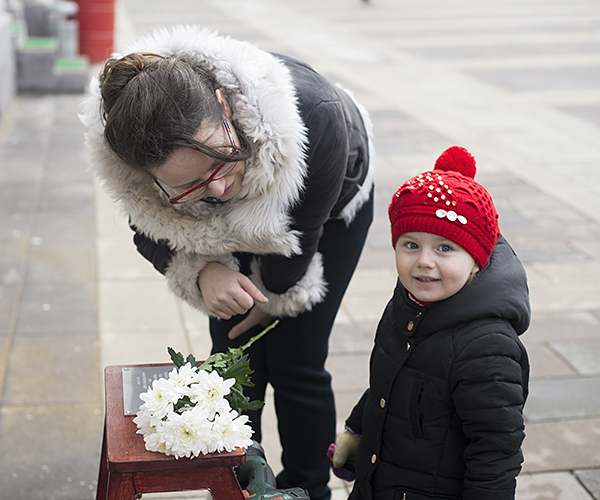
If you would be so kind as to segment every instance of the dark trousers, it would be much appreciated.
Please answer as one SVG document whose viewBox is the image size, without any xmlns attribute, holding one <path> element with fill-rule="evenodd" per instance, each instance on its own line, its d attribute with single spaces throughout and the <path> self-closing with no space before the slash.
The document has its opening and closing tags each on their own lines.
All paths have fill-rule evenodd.
<svg viewBox="0 0 600 500">
<path fill-rule="evenodd" d="M 278 488 L 301 487 L 308 489 L 312 500 L 328 500 L 331 494 L 328 486 L 330 462 L 326 455 L 329 444 L 335 441 L 336 414 L 330 375 L 325 369 L 330 333 L 344 294 L 358 262 L 373 216 L 373 195 L 371 199 L 363 206 L 349 227 L 341 220 L 330 220 L 325 225 L 318 251 L 322 254 L 328 291 L 324 300 L 309 311 L 292 318 L 282 318 L 278 326 L 249 349 L 250 365 L 254 372 L 252 377 L 255 387 L 245 389 L 245 394 L 252 399 L 264 400 L 267 382 L 273 386 L 279 436 L 283 451 L 282 462 L 284 469 L 277 478 Z M 214 352 L 224 352 L 229 346 L 236 347 L 242 345 L 263 329 L 258 326 L 231 342 L 227 338 L 227 332 L 244 317 L 237 316 L 229 320 L 211 319 L 210 326 Z M 248 412 L 255 432 L 252 438 L 261 441 L 260 412 Z M 248 263 L 242 261 L 242 270 Z"/>
</svg>

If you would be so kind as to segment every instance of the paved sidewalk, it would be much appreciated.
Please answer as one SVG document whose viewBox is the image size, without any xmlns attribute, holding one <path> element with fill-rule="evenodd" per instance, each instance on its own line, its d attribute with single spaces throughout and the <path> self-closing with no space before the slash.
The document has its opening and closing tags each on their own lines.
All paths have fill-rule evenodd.
<svg viewBox="0 0 600 500">
<path fill-rule="evenodd" d="M 523 336 L 532 362 L 531 394 L 526 407 L 525 465 L 519 480 L 517 500 L 600 500 L 600 72 L 600 3 L 580 0 L 510 0 L 501 3 L 488 0 L 180 0 L 118 0 L 117 47 L 146 30 L 177 23 L 198 23 L 270 50 L 302 58 L 331 79 L 343 83 L 370 110 L 375 124 L 377 156 L 376 217 L 360 264 L 336 322 L 329 361 L 338 407 L 338 430 L 366 384 L 369 354 L 376 323 L 392 292 L 396 276 L 385 208 L 398 184 L 433 165 L 438 155 L 451 144 L 465 146 L 478 158 L 478 180 L 489 189 L 497 205 L 502 230 L 527 266 L 534 317 L 530 330 Z M 0 317 L 0 500 L 87 500 L 95 497 L 103 414 L 102 371 L 106 365 L 168 361 L 166 346 L 204 358 L 211 351 L 206 319 L 169 295 L 163 278 L 136 252 L 124 217 L 86 172 L 82 130 L 75 113 L 82 96 L 38 96 L 18 95 L 0 123 Z M 280 466 L 277 436 L 267 431 L 264 445 L 275 472 Z M 346 499 L 346 484 L 333 478 L 334 500 Z M 275 429 L 273 407 L 267 398 L 265 429 Z M 206 495 L 147 495 L 156 498 L 206 497 Z"/>
</svg>

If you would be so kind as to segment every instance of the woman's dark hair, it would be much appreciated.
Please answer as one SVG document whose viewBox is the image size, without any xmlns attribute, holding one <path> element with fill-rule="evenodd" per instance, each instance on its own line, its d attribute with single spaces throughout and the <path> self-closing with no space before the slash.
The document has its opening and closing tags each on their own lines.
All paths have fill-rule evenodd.
<svg viewBox="0 0 600 500">
<path fill-rule="evenodd" d="M 111 59 L 106 62 L 100 77 L 100 84 L 102 100 L 102 115 L 105 125 L 104 135 L 109 146 L 125 163 L 135 168 L 148 171 L 164 163 L 177 147 L 191 147 L 222 161 L 230 160 L 229 151 L 207 146 L 194 138 L 201 126 L 219 126 L 222 122 L 222 108 L 214 93 L 219 87 L 215 78 L 210 72 L 185 56 L 167 57 L 149 53 L 132 53 L 120 59 Z M 250 154 L 250 148 L 247 140 L 236 126 L 241 152 L 237 159 L 246 159 Z"/>
</svg>

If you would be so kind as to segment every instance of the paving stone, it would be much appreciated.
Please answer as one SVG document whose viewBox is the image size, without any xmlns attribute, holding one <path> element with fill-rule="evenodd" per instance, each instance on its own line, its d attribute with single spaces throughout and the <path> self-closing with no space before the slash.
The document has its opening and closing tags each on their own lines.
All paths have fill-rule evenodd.
<svg viewBox="0 0 600 500">
<path fill-rule="evenodd" d="M 561 110 L 571 114 L 574 116 L 587 120 L 597 125 L 600 125 L 600 106 L 591 104 L 584 106 L 559 106 L 558 108 Z"/>
<path fill-rule="evenodd" d="M 14 407 L 3 405 L 0 411 L 0 473 L 1 497 L 13 500 L 90 500 L 95 498 L 97 479 L 99 467 L 104 409 L 100 400 L 94 403 L 40 406 L 31 405 Z"/>
<path fill-rule="evenodd" d="M 564 377 L 573 377 L 577 375 L 573 368 L 562 358 L 555 353 L 545 342 L 529 342 L 526 334 L 520 338 L 526 347 L 530 363 L 530 376 L 532 380 L 541 378 Z"/>
<path fill-rule="evenodd" d="M 5 179 L 0 182 L 0 192 L 3 194 L 0 197 L 0 212 L 4 214 L 25 213 L 29 213 L 32 208 L 36 192 L 31 182 L 21 181 L 12 181 Z M 0 166 L 0 172 L 3 170 Z"/>
<path fill-rule="evenodd" d="M 123 280 L 145 278 L 151 279 L 160 276 L 154 267 L 146 259 L 141 258 L 134 245 L 133 236 L 125 241 L 121 241 L 114 238 L 99 238 L 96 243 L 95 253 L 97 269 L 96 274 L 99 279 L 115 280 L 116 279 Z M 196 314 L 202 316 L 206 322 L 207 318 L 197 311 Z"/>
<path fill-rule="evenodd" d="M 524 467 L 524 472 L 534 472 L 600 468 L 600 418 L 526 423 L 525 428 L 526 435 L 523 448 L 525 458 Z"/>
<path fill-rule="evenodd" d="M 491 83 L 515 91 L 548 90 L 569 90 L 573 91 L 598 88 L 600 81 L 600 69 L 595 66 L 584 66 L 582 67 L 569 67 L 568 72 L 561 68 L 535 68 L 527 69 L 523 68 L 488 71 L 467 71 L 472 75 Z M 600 45 L 596 44 L 596 50 L 600 52 Z"/>
<path fill-rule="evenodd" d="M 517 479 L 517 487 L 516 500 L 593 500 L 586 490 L 581 486 L 573 475 L 567 472 L 550 472 L 552 473 L 522 474 Z"/>
<path fill-rule="evenodd" d="M 600 341 L 594 341 L 590 342 L 554 342 L 550 343 L 551 347 L 564 358 L 568 361 L 571 366 L 576 370 L 578 374 L 586 376 L 600 375 Z"/>
<path fill-rule="evenodd" d="M 558 242 L 543 242 L 531 241 L 526 243 L 516 242 L 512 239 L 511 244 L 522 262 L 577 260 L 583 260 L 587 257 L 579 252 L 568 243 Z"/>
<path fill-rule="evenodd" d="M 100 365 L 102 367 L 113 365 L 140 364 L 147 363 L 171 363 L 167 350 L 168 346 L 187 355 L 191 350 L 183 331 L 178 328 L 162 328 L 160 329 L 142 331 L 134 329 L 130 331 L 121 329 L 117 331 L 101 330 L 100 335 L 100 341 L 102 347 Z"/>
<path fill-rule="evenodd" d="M 555 311 L 573 311 L 600 310 L 600 282 L 595 282 L 587 280 L 581 281 L 568 280 L 563 282 L 554 282 L 547 279 L 538 279 L 535 281 L 530 281 L 530 299 L 533 310 L 541 313 L 545 313 Z"/>
<path fill-rule="evenodd" d="M 393 250 L 391 246 L 391 238 L 389 230 L 387 231 L 370 231 L 367 240 L 367 249 L 381 249 L 388 250 L 391 254 Z"/>
<path fill-rule="evenodd" d="M 44 167 L 41 159 L 27 159 L 17 158 L 12 155 L 7 153 L 3 150 L 0 150 L 0 180 L 4 183 L 15 183 L 22 182 L 29 183 L 30 189 L 33 192 L 37 183 L 41 182 L 44 172 Z"/>
<path fill-rule="evenodd" d="M 500 211 L 497 206 L 497 210 L 499 211 L 499 219 L 498 221 L 501 228 L 512 227 L 531 227 L 532 223 L 524 215 L 517 211 L 506 210 Z"/>
<path fill-rule="evenodd" d="M 600 500 L 600 469 L 592 469 L 588 470 L 577 470 L 573 472 L 577 478 L 584 486 L 593 497 L 596 500 Z"/>
<path fill-rule="evenodd" d="M 100 284 L 98 301 L 99 307 L 103 312 L 99 324 L 101 330 L 112 331 L 157 331 L 170 329 L 176 326 L 179 316 L 174 296 L 170 293 L 162 276 L 155 272 L 154 278 L 122 281 L 106 282 Z"/>
<path fill-rule="evenodd" d="M 335 398 L 337 421 L 337 433 L 340 434 L 344 429 L 345 422 L 351 413 L 351 412 L 360 399 L 367 387 L 361 389 L 347 390 L 340 390 L 335 392 Z"/>
<path fill-rule="evenodd" d="M 378 132 L 374 140 L 374 144 L 378 155 L 384 155 L 388 153 L 395 155 L 413 154 L 437 148 L 441 152 L 447 147 L 448 139 L 425 125 L 401 112 L 394 110 L 374 110 L 371 114 L 374 125 Z M 399 183 L 403 182 L 408 179 L 398 178 Z M 424 166 L 423 171 L 434 167 Z"/>
<path fill-rule="evenodd" d="M 24 288 L 17 326 L 17 333 L 21 335 L 44 333 L 52 333 L 95 332 L 97 327 L 95 290 L 92 283 L 78 284 L 27 282 Z"/>
<path fill-rule="evenodd" d="M 381 269 L 383 265 L 389 269 L 394 269 L 394 254 L 391 248 L 391 242 L 389 248 L 382 248 L 384 247 L 376 248 L 372 247 L 368 241 L 367 245 L 363 251 L 358 268 L 368 270 L 372 269 L 375 270 Z M 390 298 L 393 291 L 393 287 L 390 290 Z M 383 244 L 381 240 L 377 244 Z"/>
<path fill-rule="evenodd" d="M 26 128 L 15 127 L 12 132 L 10 140 L 2 155 L 14 161 L 25 162 L 32 164 L 42 164 L 45 159 L 45 151 L 47 150 L 48 138 L 44 134 L 40 134 L 39 131 Z"/>
<path fill-rule="evenodd" d="M 94 249 L 92 243 L 80 241 L 76 244 L 54 244 L 46 242 L 39 246 L 34 246 L 31 250 L 27 274 L 27 282 L 31 284 L 39 283 L 66 284 L 76 284 L 84 287 L 94 280 L 95 270 L 93 255 Z"/>
<path fill-rule="evenodd" d="M 373 347 L 376 329 L 378 320 L 367 321 L 347 323 L 336 323 L 332 330 L 329 345 L 329 349 L 330 355 L 353 354 L 370 354 Z"/>
<path fill-rule="evenodd" d="M 591 258 L 596 260 L 600 260 L 600 245 L 598 245 L 597 240 L 589 237 L 589 235 L 585 237 L 579 237 L 571 238 L 570 241 L 572 246 L 579 251 L 587 255 Z"/>
<path fill-rule="evenodd" d="M 61 166 L 66 168 L 67 173 L 77 170 L 82 174 L 87 174 L 88 178 L 92 175 L 86 168 L 86 151 L 83 138 L 84 126 L 78 121 L 73 121 L 77 116 L 77 111 L 68 110 L 67 112 L 63 112 L 57 121 L 57 125 L 52 134 L 49 146 L 48 163 L 49 171 L 51 174 L 63 172 Z M 68 121 L 64 118 L 70 118 Z"/>
<path fill-rule="evenodd" d="M 61 244 L 80 244 L 93 245 L 95 234 L 94 215 L 92 211 L 86 211 L 78 213 L 63 213 L 52 211 L 44 211 L 39 214 L 37 218 L 37 225 L 35 231 L 35 236 L 41 238 L 42 242 L 49 242 Z"/>
<path fill-rule="evenodd" d="M 325 366 L 332 376 L 332 384 L 334 392 L 354 390 L 363 391 L 368 387 L 369 375 L 369 365 L 370 353 L 365 353 L 361 354 L 329 355 Z"/>
<path fill-rule="evenodd" d="M 549 245 L 548 250 L 543 254 L 556 252 L 552 245 L 559 244 L 563 247 L 569 248 L 569 252 L 575 252 L 587 258 L 594 258 L 599 251 L 585 251 L 586 247 L 600 236 L 598 228 L 582 220 L 570 221 L 564 221 L 560 223 L 543 225 L 531 218 L 531 214 L 526 214 L 519 209 L 521 216 L 532 222 L 528 225 L 513 225 L 505 224 L 500 226 L 504 235 L 514 247 L 519 246 L 529 247 L 534 242 L 539 246 Z M 555 256 L 560 257 L 560 252 Z"/>
<path fill-rule="evenodd" d="M 0 335 L 0 373 L 5 373 L 6 371 L 10 352 L 6 352 L 9 347 L 9 338 L 3 331 Z M 1 403 L 1 398 L 0 401 Z"/>
<path fill-rule="evenodd" d="M 594 285 L 600 283 L 600 260 L 587 259 L 583 261 L 557 262 L 549 262 L 537 263 L 533 265 L 535 269 L 542 272 L 547 278 L 548 282 L 553 285 L 568 284 L 566 285 L 586 284 L 590 284 Z"/>
<path fill-rule="evenodd" d="M 30 234 L 30 219 L 29 214 L 23 212 L 19 213 L 11 213 L 13 214 L 0 213 L 0 227 L 2 227 L 2 231 L 0 231 L 0 244 L 15 245 L 25 245 L 28 243 L 27 239 Z"/>
<path fill-rule="evenodd" d="M 600 417 L 600 377 L 590 377 L 588 378 L 575 378 L 544 380 L 531 380 L 530 385 L 530 392 L 525 407 L 525 418 L 530 422 L 558 419 L 566 419 Z"/>
<path fill-rule="evenodd" d="M 599 45 L 595 43 L 564 43 L 560 44 L 544 44 L 468 45 L 456 45 L 422 48 L 401 48 L 414 54 L 431 59 L 464 59 L 475 58 L 483 60 L 509 58 L 517 58 L 527 56 L 554 56 L 570 54 L 595 53 L 599 50 Z M 506 85 L 511 84 L 511 90 L 517 86 L 516 75 L 504 76 L 502 72 L 478 71 L 471 71 L 472 75 L 486 80 L 487 82 Z M 526 85 L 519 80 L 520 85 Z"/>
<path fill-rule="evenodd" d="M 93 187 L 90 179 L 81 181 L 73 180 L 66 182 L 61 181 L 57 182 L 46 183 L 40 204 L 40 207 L 45 210 L 59 210 L 64 212 L 77 214 L 84 213 L 92 214 L 94 200 L 93 197 Z M 89 226 L 94 226 L 90 223 Z"/>
<path fill-rule="evenodd" d="M 0 338 L 4 337 L 8 335 L 13 311 L 14 297 L 16 291 L 15 287 L 5 287 L 0 285 Z"/>
<path fill-rule="evenodd" d="M 20 279 L 22 256 L 17 254 L 12 248 L 0 245 L 0 337 L 7 334 L 13 310 L 15 295 L 18 289 Z"/>
<path fill-rule="evenodd" d="M 600 341 L 600 321 L 597 315 L 588 311 L 558 311 L 560 312 L 540 313 L 533 314 L 531 325 L 523 337 L 526 342 L 539 342 L 552 341 L 559 342 L 567 340 L 573 341 L 578 340 L 596 340 Z"/>
<path fill-rule="evenodd" d="M 15 337 L 6 378 L 2 404 L 15 405 L 24 405 L 47 404 L 51 402 L 72 403 L 96 401 L 101 397 L 100 373 L 98 369 L 99 353 L 96 335 L 84 334 L 75 335 Z"/>
</svg>

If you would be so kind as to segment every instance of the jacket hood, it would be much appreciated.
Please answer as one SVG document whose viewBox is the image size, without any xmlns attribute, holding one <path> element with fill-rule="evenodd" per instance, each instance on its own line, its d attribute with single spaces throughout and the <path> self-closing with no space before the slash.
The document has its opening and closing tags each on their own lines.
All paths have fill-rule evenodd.
<svg viewBox="0 0 600 500">
<path fill-rule="evenodd" d="M 276 253 L 289 256 L 299 252 L 298 235 L 289 229 L 289 209 L 299 200 L 307 170 L 306 160 L 307 134 L 298 110 L 294 86 L 288 70 L 280 60 L 248 43 L 235 40 L 196 26 L 178 26 L 169 30 L 163 29 L 144 36 L 127 47 L 127 53 L 142 51 L 168 56 L 184 54 L 195 59 L 214 73 L 232 109 L 234 120 L 254 146 L 254 154 L 247 162 L 242 188 L 234 203 L 211 205 L 201 202 L 171 206 L 156 188 L 150 176 L 126 165 L 109 149 L 104 140 L 99 81 L 93 77 L 90 87 L 91 95 L 86 99 L 80 117 L 87 129 L 85 136 L 91 158 L 91 168 L 136 227 L 154 239 L 166 239 L 174 249 L 206 255 L 220 255 L 236 251 L 259 253 Z M 113 57 L 123 57 L 117 53 Z"/>
<path fill-rule="evenodd" d="M 425 308 L 426 313 L 419 325 L 419 335 L 424 335 L 464 323 L 487 318 L 502 318 L 507 320 L 519 335 L 523 334 L 530 325 L 531 313 L 526 273 L 524 268 L 514 251 L 505 238 L 501 236 L 486 266 L 478 272 L 473 281 L 456 294 L 446 299 Z M 422 308 L 409 299 L 406 289 L 398 282 L 401 293 L 395 293 L 394 316 L 407 308 L 414 309 Z"/>
</svg>

